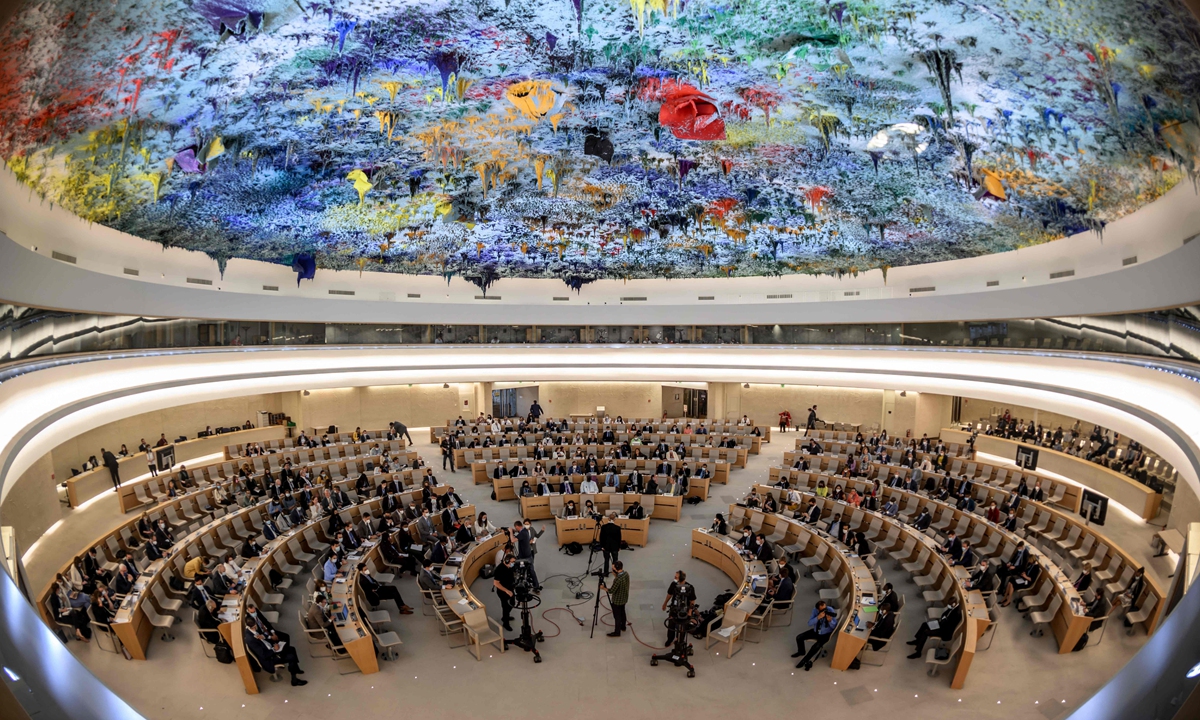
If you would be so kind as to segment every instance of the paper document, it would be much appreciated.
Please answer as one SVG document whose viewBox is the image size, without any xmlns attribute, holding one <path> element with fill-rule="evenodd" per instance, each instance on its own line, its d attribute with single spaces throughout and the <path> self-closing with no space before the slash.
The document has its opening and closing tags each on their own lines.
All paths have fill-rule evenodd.
<svg viewBox="0 0 1200 720">
<path fill-rule="evenodd" d="M 927 624 L 928 624 L 931 631 L 935 631 L 939 629 L 940 625 L 937 620 L 929 620 Z"/>
</svg>

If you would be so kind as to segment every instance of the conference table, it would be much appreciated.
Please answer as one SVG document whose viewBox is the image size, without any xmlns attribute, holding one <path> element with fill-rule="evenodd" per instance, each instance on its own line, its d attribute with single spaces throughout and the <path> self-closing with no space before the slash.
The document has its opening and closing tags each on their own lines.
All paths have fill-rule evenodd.
<svg viewBox="0 0 1200 720">
<path fill-rule="evenodd" d="M 596 532 L 598 521 L 588 517 L 555 517 L 555 523 L 558 542 L 560 547 L 571 542 L 577 542 L 585 546 L 591 543 L 594 539 L 598 539 Z M 650 518 L 634 519 L 619 515 L 614 521 L 622 530 L 621 539 L 629 544 L 644 547 L 648 541 Z"/>
<path fill-rule="evenodd" d="M 520 497 L 521 516 L 527 520 L 548 519 L 562 514 L 563 508 L 568 501 L 574 501 L 581 512 L 585 509 L 586 501 L 591 500 L 596 511 L 605 515 L 612 509 L 622 515 L 635 500 L 641 504 L 647 518 L 678 521 L 681 515 L 684 496 L 654 495 L 634 495 L 618 493 L 602 493 L 591 495 L 553 493 L 545 496 Z"/>
</svg>

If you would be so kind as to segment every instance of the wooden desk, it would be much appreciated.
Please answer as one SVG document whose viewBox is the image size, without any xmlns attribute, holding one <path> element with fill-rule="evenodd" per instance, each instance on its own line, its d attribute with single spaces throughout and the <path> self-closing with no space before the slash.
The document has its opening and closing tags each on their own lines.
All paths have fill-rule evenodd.
<svg viewBox="0 0 1200 720">
<path fill-rule="evenodd" d="M 496 552 L 505 544 L 507 537 L 501 532 L 497 532 L 488 537 L 474 542 L 463 552 L 456 552 L 450 557 L 458 564 L 446 564 L 440 569 L 443 580 L 443 599 L 453 612 L 460 617 L 471 611 L 486 606 L 469 589 L 478 576 L 483 566 L 494 562 Z"/>
<path fill-rule="evenodd" d="M 737 547 L 729 538 L 711 533 L 703 529 L 692 529 L 691 556 L 715 566 L 727 575 L 739 587 L 734 595 L 725 605 L 725 610 L 736 608 L 752 614 L 761 602 L 761 598 L 750 594 L 751 579 L 755 576 L 766 576 L 767 571 L 764 564 L 756 560 L 748 560 L 741 555 Z"/>
<path fill-rule="evenodd" d="M 177 557 L 195 557 L 205 535 L 211 537 L 215 543 L 219 543 L 216 533 L 217 528 L 239 522 L 247 529 L 253 525 L 247 525 L 252 514 L 265 515 L 265 503 L 217 518 L 191 533 L 178 539 L 163 557 L 149 564 L 141 574 L 131 591 L 122 602 L 110 625 L 133 659 L 145 660 L 150 639 L 155 630 L 146 614 L 143 602 L 153 602 L 156 606 L 156 612 L 161 615 L 166 614 L 158 606 L 152 592 L 154 584 L 165 581 L 164 571 L 172 566 Z"/>
<path fill-rule="evenodd" d="M 586 547 L 595 538 L 596 522 L 590 518 L 567 518 L 555 517 L 555 525 L 558 542 L 560 547 L 570 542 L 578 542 Z M 627 517 L 619 516 L 615 521 L 622 531 L 622 540 L 631 545 L 643 547 L 647 544 L 650 524 L 649 517 L 638 520 L 631 519 Z"/>
<path fill-rule="evenodd" d="M 522 517 L 528 519 L 549 519 L 555 515 L 552 505 L 552 499 L 561 499 L 563 504 L 574 499 L 578 508 L 582 511 L 585 500 L 591 499 L 597 512 L 606 513 L 612 509 L 610 501 L 615 494 L 601 493 L 602 494 L 584 496 L 579 494 L 537 496 L 520 499 Z M 647 511 L 647 518 L 674 520 L 679 520 L 683 500 L 683 496 L 649 495 L 632 496 L 624 493 L 622 505 L 618 512 L 622 513 L 633 502 L 631 498 L 636 498 Z"/>
</svg>

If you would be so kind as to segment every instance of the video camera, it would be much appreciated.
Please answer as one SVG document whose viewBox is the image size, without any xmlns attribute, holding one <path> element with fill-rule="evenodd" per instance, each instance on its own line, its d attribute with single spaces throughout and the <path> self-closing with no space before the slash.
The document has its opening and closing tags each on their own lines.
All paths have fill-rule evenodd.
<svg viewBox="0 0 1200 720">
<path fill-rule="evenodd" d="M 514 593 L 515 599 L 518 603 L 529 602 L 536 596 L 535 586 L 531 572 L 531 562 L 528 560 L 517 560 L 513 567 L 514 573 Z"/>
</svg>

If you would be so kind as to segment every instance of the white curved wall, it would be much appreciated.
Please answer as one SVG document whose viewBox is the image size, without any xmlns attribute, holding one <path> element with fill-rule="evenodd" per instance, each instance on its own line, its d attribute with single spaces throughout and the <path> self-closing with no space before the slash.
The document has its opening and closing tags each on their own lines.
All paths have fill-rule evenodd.
<svg viewBox="0 0 1200 720">
<path fill-rule="evenodd" d="M 41 201 L 7 173 L 0 173 L 0 300 L 39 307 L 146 316 L 309 321 L 522 324 L 693 324 L 905 322 L 1088 315 L 1172 307 L 1200 302 L 1200 244 L 1183 244 L 1200 233 L 1200 197 L 1191 183 L 1181 183 L 1158 201 L 1108 226 L 1101 237 L 1089 232 L 1031 248 L 961 260 L 896 268 L 885 279 L 879 270 L 838 278 L 791 275 L 782 277 L 609 281 L 594 282 L 575 294 L 558 280 L 503 279 L 488 291 L 500 300 L 477 300 L 480 290 L 462 279 L 366 272 L 318 270 L 316 280 L 298 285 L 288 266 L 233 259 L 222 278 L 215 261 L 198 252 L 173 249 L 83 221 L 65 211 Z M 76 259 L 75 265 L 50 259 L 55 251 Z M 1073 276 L 1051 280 L 1050 274 L 1073 270 Z M 188 278 L 212 282 L 211 286 L 188 283 Z M 912 288 L 931 288 L 933 292 L 909 293 Z"/>
<path fill-rule="evenodd" d="M 1044 408 L 1067 415 L 1091 418 L 1160 450 L 1193 489 L 1199 491 L 1200 383 L 1179 374 L 1137 366 L 1126 359 L 970 350 L 888 350 L 869 348 L 821 349 L 639 346 L 629 347 L 452 347 L 443 345 L 418 348 L 248 349 L 110 358 L 40 369 L 0 383 L 0 503 L 14 478 L 62 439 L 123 417 L 198 400 L 295 389 L 402 383 L 539 380 L 682 381 L 760 382 L 902 389 L 966 396 Z M 38 619 L 6 573 L 0 573 L 0 656 L 40 693 L 44 703 L 73 718 L 138 718 L 138 714 L 94 678 Z M 1172 650 L 1137 656 L 1161 665 Z M 1156 645 L 1170 641 L 1166 627 L 1153 638 Z M 1124 693 L 1110 685 L 1100 693 Z M 1166 621 L 1179 628 L 1177 613 Z"/>
</svg>

